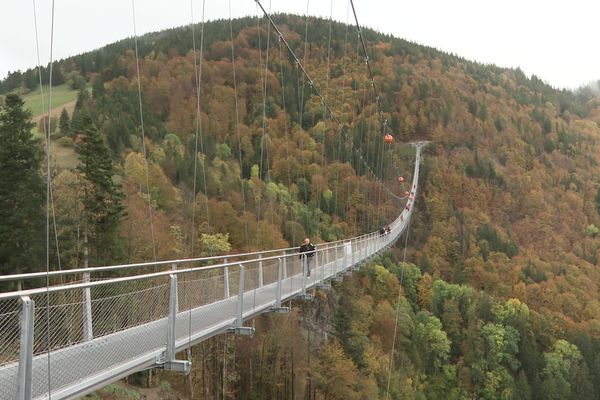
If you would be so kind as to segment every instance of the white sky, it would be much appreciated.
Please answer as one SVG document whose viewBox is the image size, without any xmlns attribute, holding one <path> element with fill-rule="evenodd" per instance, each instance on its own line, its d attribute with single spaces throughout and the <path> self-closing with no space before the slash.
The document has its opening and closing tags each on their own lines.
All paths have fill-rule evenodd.
<svg viewBox="0 0 600 400">
<path fill-rule="evenodd" d="M 600 1 L 595 0 L 370 0 L 354 0 L 360 24 L 402 38 L 441 49 L 476 61 L 510 67 L 520 67 L 528 74 L 534 74 L 556 87 L 575 88 L 584 83 L 600 79 L 600 47 L 597 40 L 600 35 Z M 55 21 L 54 58 L 59 59 L 99 47 L 133 35 L 132 4 L 127 0 L 55 0 Z M 4 78 L 9 71 L 31 68 L 37 64 L 32 0 L 0 0 L 0 77 Z M 190 0 L 135 0 L 138 34 L 184 25 L 190 22 Z M 50 0 L 36 0 L 42 65 L 49 61 L 50 27 Z M 271 0 L 273 12 L 305 14 L 307 5 L 305 0 Z M 205 20 L 229 17 L 228 0 L 206 0 Z M 255 0 L 231 0 L 232 16 L 258 15 Z M 309 14 L 329 17 L 331 0 L 312 0 L 309 4 Z M 333 0 L 333 18 L 344 23 L 347 19 L 347 0 Z M 192 0 L 196 23 L 201 19 L 202 0 Z M 270 0 L 262 0 L 263 6 L 268 9 Z M 348 20 L 353 23 L 351 11 Z"/>
</svg>

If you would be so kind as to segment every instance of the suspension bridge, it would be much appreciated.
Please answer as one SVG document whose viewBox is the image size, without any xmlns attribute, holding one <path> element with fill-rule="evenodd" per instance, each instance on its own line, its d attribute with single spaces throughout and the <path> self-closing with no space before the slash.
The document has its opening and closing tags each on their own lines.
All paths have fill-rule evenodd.
<svg viewBox="0 0 600 400">
<path fill-rule="evenodd" d="M 406 230 L 413 211 L 414 200 L 407 199 L 399 216 L 390 224 L 390 232 L 384 235 L 376 232 L 340 241 L 318 244 L 309 279 L 302 270 L 302 262 L 296 248 L 279 249 L 245 254 L 101 267 L 50 272 L 51 277 L 82 274 L 82 282 L 0 294 L 0 324 L 2 331 L 0 341 L 0 399 L 47 399 L 61 399 L 79 397 L 135 372 L 154 367 L 189 373 L 190 361 L 177 359 L 176 354 L 219 333 L 253 334 L 253 327 L 244 325 L 245 321 L 265 312 L 288 312 L 285 302 L 295 298 L 310 299 L 312 290 L 327 287 L 334 281 L 392 246 Z M 415 143 L 416 155 L 411 191 L 413 196 L 417 194 L 421 149 L 425 143 Z M 45 277 L 45 272 L 0 277 L 0 281 L 37 279 Z M 94 279 L 107 270 L 123 276 L 111 279 Z"/>
<path fill-rule="evenodd" d="M 350 144 L 365 166 L 365 172 L 375 177 L 395 200 L 400 211 L 385 234 L 374 232 L 342 240 L 319 244 L 311 261 L 311 275 L 307 277 L 305 263 L 309 261 L 299 255 L 297 248 L 276 249 L 242 254 L 51 271 L 48 264 L 45 272 L 0 276 L 0 282 L 18 281 L 37 288 L 0 293 L 0 399 L 62 399 L 77 398 L 138 371 L 155 367 L 189 374 L 192 362 L 180 356 L 183 351 L 213 336 L 224 333 L 252 335 L 255 328 L 247 322 L 263 312 L 287 313 L 292 299 L 312 300 L 316 290 L 324 290 L 391 246 L 408 230 L 417 192 L 422 149 L 428 142 L 413 142 L 416 152 L 412 182 L 405 197 L 397 196 L 383 185 L 383 171 L 381 178 L 369 168 L 355 144 Z M 313 94 L 320 98 L 329 119 L 343 129 L 343 124 L 327 102 L 327 90 L 321 93 L 271 17 L 259 2 L 255 1 L 309 84 Z M 387 124 L 354 7 L 350 0 L 383 132 L 388 143 Z M 136 63 L 142 139 L 144 134 L 134 1 L 132 0 Z M 194 56 L 197 87 L 197 115 L 200 107 L 200 72 Z M 49 177 L 47 202 L 54 202 Z M 49 154 L 50 132 L 47 128 L 46 150 Z M 235 67 L 232 43 L 232 60 L 235 82 Z M 150 223 L 152 228 L 152 208 L 149 203 Z M 51 177 L 48 157 L 47 176 Z M 152 229 L 152 241 L 154 250 L 154 233 Z M 39 285 L 45 278 L 46 286 Z"/>
</svg>

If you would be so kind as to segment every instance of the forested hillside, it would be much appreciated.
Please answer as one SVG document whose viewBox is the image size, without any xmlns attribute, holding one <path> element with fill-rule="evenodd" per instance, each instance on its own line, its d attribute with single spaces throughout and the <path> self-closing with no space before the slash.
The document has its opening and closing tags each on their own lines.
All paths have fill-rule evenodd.
<svg viewBox="0 0 600 400">
<path fill-rule="evenodd" d="M 145 142 L 141 138 L 136 61 L 131 38 L 55 64 L 53 82 L 77 81 L 82 88 L 73 115 L 63 113 L 52 136 L 62 145 L 76 148 L 81 164 L 71 169 L 54 169 L 53 184 L 62 268 L 83 264 L 84 228 L 87 234 L 91 265 L 222 253 L 297 245 L 307 234 L 316 241 L 337 239 L 371 230 L 398 214 L 398 202 L 377 184 L 372 174 L 382 177 L 390 191 L 400 195 L 405 191 L 395 177 L 410 173 L 413 158 L 401 144 L 422 137 L 432 141 L 423 158 L 421 184 L 409 238 L 408 265 L 387 259 L 364 270 L 329 293 L 318 294 L 323 301 L 301 307 L 287 317 L 271 316 L 257 319 L 258 333 L 251 339 L 216 338 L 193 350 L 195 369 L 189 382 L 166 376 L 183 394 L 197 398 L 312 398 L 342 399 L 385 398 L 395 320 L 398 315 L 390 398 L 523 399 L 596 399 L 600 398 L 600 323 L 599 282 L 600 172 L 600 101 L 589 91 L 559 91 L 523 71 L 478 64 L 439 51 L 369 31 L 364 32 L 389 131 L 397 142 L 384 146 L 376 108 L 354 28 L 334 23 L 330 34 L 328 21 L 309 18 L 305 44 L 305 18 L 281 15 L 275 21 L 346 128 L 340 131 L 264 20 L 248 18 L 232 21 L 232 42 L 228 20 L 205 24 L 202 45 L 194 55 L 190 28 L 179 28 L 140 37 L 140 80 Z M 0 92 L 36 90 L 32 71 L 14 73 L 0 83 Z M 0 259 L 2 272 L 35 269 L 38 264 L 4 257 Z M 93 174 L 93 165 L 103 165 L 104 178 Z M 199 98 L 195 70 L 200 74 Z M 197 44 L 203 30 L 196 26 Z M 231 57 L 235 53 L 235 75 Z"/>
</svg>

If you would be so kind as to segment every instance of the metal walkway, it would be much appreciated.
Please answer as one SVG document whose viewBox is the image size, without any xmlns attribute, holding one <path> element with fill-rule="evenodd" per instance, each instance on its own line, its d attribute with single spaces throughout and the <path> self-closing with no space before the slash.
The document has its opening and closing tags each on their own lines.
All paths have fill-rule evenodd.
<svg viewBox="0 0 600 400">
<path fill-rule="evenodd" d="M 253 329 L 242 325 L 244 321 L 266 312 L 287 312 L 284 302 L 296 297 L 311 298 L 310 290 L 321 286 L 384 251 L 403 235 L 412 213 L 413 201 L 408 200 L 400 215 L 390 226 L 391 232 L 384 236 L 373 233 L 346 240 L 318 245 L 316 254 L 311 261 L 311 277 L 306 279 L 296 248 L 225 256 L 50 272 L 52 280 L 79 277 L 80 281 L 37 289 L 0 294 L 0 399 L 62 399 L 82 396 L 137 371 L 154 367 L 188 372 L 190 367 L 187 361 L 175 359 L 176 353 L 217 334 L 229 331 L 240 334 L 252 334 Z M 416 161 L 410 194 L 416 195 L 422 143 L 416 143 Z M 0 281 L 46 278 L 46 273 L 0 276 Z M 101 274 L 110 270 L 118 278 L 102 279 Z"/>
</svg>

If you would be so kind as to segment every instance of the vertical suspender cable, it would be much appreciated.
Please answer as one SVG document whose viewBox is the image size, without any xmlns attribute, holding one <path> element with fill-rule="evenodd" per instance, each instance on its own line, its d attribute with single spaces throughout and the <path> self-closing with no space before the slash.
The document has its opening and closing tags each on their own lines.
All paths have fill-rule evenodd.
<svg viewBox="0 0 600 400">
<path fill-rule="evenodd" d="M 287 47 L 288 51 L 308 81 L 312 89 L 324 105 L 328 113 L 341 129 L 343 129 L 343 124 L 337 116 L 333 112 L 326 99 L 316 86 L 314 82 L 308 74 L 304 66 L 300 62 L 298 58 L 295 54 L 279 29 L 269 14 L 264 8 L 259 0 L 255 0 L 257 5 L 262 11 L 272 27 L 274 28 L 283 44 Z M 366 169 L 377 179 L 379 178 L 361 155 L 360 158 L 365 164 Z M 368 57 L 365 57 L 370 74 L 372 77 L 372 73 L 370 70 L 370 66 L 368 62 Z M 376 94 L 375 98 L 379 107 L 379 96 Z M 372 86 L 375 90 L 374 80 L 372 78 L 371 81 Z M 351 143 L 360 154 L 360 150 L 354 146 L 354 143 Z M 383 112 L 379 114 L 383 119 Z M 361 39 L 360 30 L 359 28 L 359 35 Z M 306 40 L 305 42 L 305 48 L 306 46 Z M 363 43 L 363 49 L 364 47 L 364 41 Z M 356 12 L 355 17 L 356 19 Z"/>
<path fill-rule="evenodd" d="M 327 103 L 329 86 L 330 64 L 331 41 L 332 21 L 332 16 L 333 0 L 330 0 L 330 12 L 329 25 L 328 42 L 327 63 L 325 89 L 325 100 L 323 101 L 324 115 L 323 119 L 324 121 L 328 120 L 328 112 Z M 326 152 L 327 126 L 325 126 L 325 130 L 323 132 L 323 139 L 321 151 L 321 178 L 317 192 L 318 196 L 317 201 L 317 208 L 321 210 L 321 199 L 323 196 L 323 190 L 324 180 L 328 180 L 327 174 L 325 172 L 326 167 L 325 158 Z M 321 236 L 321 231 L 320 227 L 321 225 L 319 222 L 319 236 Z"/>
<path fill-rule="evenodd" d="M 358 159 L 359 153 L 356 151 L 356 160 L 355 157 L 354 147 L 351 145 L 349 159 L 351 166 L 355 169 L 358 185 L 360 185 L 361 169 L 362 165 Z M 354 113 L 359 106 L 359 100 L 360 94 L 355 90 L 354 85 L 350 87 L 353 101 L 352 112 Z M 350 209 L 349 199 L 351 195 L 350 188 L 350 180 L 348 183 L 347 190 L 346 213 L 348 213 Z M 356 64 L 353 70 L 353 72 L 359 67 L 359 57 L 358 38 L 357 36 L 356 51 Z M 360 225 L 358 219 L 358 213 L 355 212 L 354 224 L 358 230 L 357 232 L 360 232 Z M 356 124 L 349 134 L 352 142 L 354 139 L 354 133 L 356 129 Z M 359 146 L 362 142 L 362 138 L 359 136 Z M 347 13 L 349 12 L 349 0 L 348 0 Z M 361 131 L 358 130 L 359 135 Z M 363 105 L 364 103 L 364 97 L 363 99 Z"/>
<path fill-rule="evenodd" d="M 269 57 L 270 39 L 270 33 L 271 25 L 268 25 L 266 40 L 266 50 L 265 61 L 264 78 L 261 72 L 263 91 L 263 107 L 262 130 L 260 152 L 259 182 L 262 181 L 263 171 L 264 144 L 266 133 L 266 100 L 267 92 L 268 70 Z M 260 223 L 261 207 L 264 185 L 261 183 L 259 191 L 257 213 L 257 227 L 256 244 L 258 249 L 260 241 Z M 257 27 L 258 33 L 259 53 L 260 63 L 262 68 L 262 56 L 260 38 L 261 38 L 259 13 L 257 13 Z M 271 2 L 269 2 L 269 13 L 271 8 Z M 266 181 L 269 174 L 264 175 Z"/>
<path fill-rule="evenodd" d="M 200 135 L 200 143 L 202 154 L 202 165 L 205 200 L 205 209 L 208 229 L 210 233 L 210 219 L 208 205 L 208 198 L 205 167 L 205 158 L 200 117 L 200 95 L 204 34 L 205 8 L 205 0 L 202 1 L 202 7 L 201 28 L 202 26 L 200 49 L 200 60 L 198 68 L 195 35 L 195 29 L 193 7 L 193 0 L 190 0 L 190 25 L 192 33 L 194 75 L 196 86 L 195 134 L 194 161 L 193 188 L 192 213 L 190 245 L 190 249 L 191 257 L 194 258 L 195 240 L 195 214 L 197 183 L 198 138 Z M 192 358 L 191 347 L 192 319 L 192 303 L 190 293 L 191 289 L 188 287 L 187 292 L 189 300 L 188 309 L 188 336 L 187 357 L 190 362 Z M 190 392 L 192 387 L 191 374 L 190 376 Z"/>
<path fill-rule="evenodd" d="M 145 174 L 146 188 L 148 196 L 149 220 L 151 235 L 153 258 L 155 262 L 157 258 L 156 251 L 152 205 L 150 188 L 149 183 L 148 163 L 145 140 L 144 119 L 143 112 L 141 88 L 140 73 L 139 62 L 138 41 L 136 23 L 135 0 L 131 0 L 132 8 L 132 15 L 134 34 L 134 40 L 136 64 L 139 109 L 140 117 L 140 124 L 142 140 L 142 146 L 145 168 Z"/>
<path fill-rule="evenodd" d="M 346 65 L 348 34 L 349 3 L 348 1 L 347 6 L 346 23 L 344 45 L 342 74 L 346 77 Z M 339 164 L 336 170 L 336 186 L 335 190 L 336 196 L 333 215 L 337 215 L 338 214 L 339 188 Z M 338 135 L 338 148 L 337 152 L 338 156 L 338 159 L 341 165 L 342 159 L 342 139 L 343 133 L 341 128 Z M 340 115 L 343 119 L 343 110 L 345 90 L 345 79 L 342 84 L 342 89 L 340 109 Z M 344 209 L 344 215 L 345 213 L 345 207 Z"/>
<path fill-rule="evenodd" d="M 400 280 L 400 285 L 398 297 L 396 307 L 396 312 L 394 330 L 393 338 L 392 347 L 390 355 L 390 362 L 388 372 L 388 379 L 386 391 L 386 400 L 389 399 L 389 392 L 390 388 L 391 376 L 393 365 L 393 360 L 395 349 L 395 344 L 398 324 L 400 303 L 402 290 L 401 289 L 403 282 L 404 272 L 406 264 L 406 255 L 409 236 L 410 230 L 411 218 L 409 218 L 407 224 L 406 232 L 405 241 L 403 252 L 403 257 L 401 273 Z M 413 205 L 414 208 L 414 202 Z"/>
<path fill-rule="evenodd" d="M 383 112 L 381 102 L 382 100 L 378 92 L 371 67 L 367 50 L 360 26 L 358 20 L 356 11 L 352 0 L 349 1 L 351 5 L 356 24 L 357 31 L 364 54 L 368 72 L 376 102 L 382 132 L 382 136 L 386 136 L 387 125 L 387 121 Z M 380 211 L 380 192 L 384 187 L 389 194 L 394 194 L 384 185 L 383 164 L 383 158 L 386 152 L 382 151 L 381 176 L 381 185 L 378 191 L 378 218 Z M 376 163 L 375 165 L 375 170 L 377 170 Z"/>
<path fill-rule="evenodd" d="M 33 5 L 34 25 L 36 46 L 37 66 L 40 90 L 40 94 L 42 106 L 42 110 L 45 110 L 45 106 L 43 85 L 40 54 L 37 21 L 37 14 L 35 0 L 32 0 Z M 57 256 L 58 270 L 62 270 L 59 242 L 57 229 L 56 216 L 52 183 L 49 187 L 51 209 Z M 49 136 L 50 124 L 50 115 L 48 112 L 48 118 L 43 119 L 44 138 L 46 142 Z M 50 147 L 48 143 L 46 143 L 47 147 L 47 153 L 50 154 Z M 60 280 L 63 281 L 63 277 L 61 276 Z"/>
<path fill-rule="evenodd" d="M 291 197 L 291 179 L 290 156 L 289 148 L 290 144 L 289 135 L 290 133 L 288 129 L 287 116 L 286 116 L 284 124 L 285 144 L 285 148 L 287 163 L 287 185 L 288 191 Z M 279 41 L 279 50 L 280 68 L 281 82 L 282 102 L 282 106 L 284 115 L 287 115 L 286 110 L 285 86 L 284 71 L 283 67 L 284 59 L 282 49 L 282 44 L 280 39 Z M 296 231 L 295 226 L 292 230 L 292 247 L 296 242 L 295 237 Z M 293 207 L 290 210 L 292 221 L 295 221 Z"/>
<path fill-rule="evenodd" d="M 47 361 L 47 378 L 48 398 L 51 399 L 51 375 L 50 344 L 50 316 L 49 275 L 50 267 L 49 263 L 50 249 L 50 209 L 51 176 L 50 173 L 50 145 L 51 123 L 46 135 L 46 172 L 47 176 L 46 205 L 46 339 Z M 49 85 L 48 120 L 50 115 L 52 100 L 52 85 L 53 63 L 54 17 L 55 19 L 55 2 L 52 0 L 51 9 L 50 54 Z"/>
<path fill-rule="evenodd" d="M 203 49 L 204 37 L 205 5 L 205 0 L 202 3 L 201 32 L 199 62 L 197 60 L 197 52 L 195 36 L 195 28 L 193 12 L 193 0 L 190 0 L 190 4 L 191 20 L 190 25 L 192 33 L 193 58 L 194 70 L 194 74 L 196 86 L 196 99 L 194 149 L 193 199 L 192 206 L 192 222 L 191 245 L 191 257 L 194 258 L 195 240 L 195 212 L 197 185 L 198 138 L 200 138 L 200 148 L 202 155 L 202 163 L 203 185 L 205 200 L 205 211 L 208 230 L 211 231 L 210 217 L 208 203 L 208 198 L 206 176 L 206 166 L 203 139 L 203 134 L 200 115 L 200 107 L 202 68 Z"/>
<path fill-rule="evenodd" d="M 363 50 L 369 76 L 377 105 L 377 109 L 379 114 L 382 132 L 385 136 L 385 120 L 386 122 L 383 112 L 381 108 L 381 102 L 379 94 L 375 82 L 373 73 L 371 67 L 367 50 L 362 33 L 358 20 L 355 8 L 352 0 L 350 2 L 353 12 L 360 41 L 362 45 Z"/>
<path fill-rule="evenodd" d="M 299 102 L 299 120 L 301 131 L 304 131 L 303 125 L 304 111 L 304 102 L 305 80 L 306 76 L 302 73 L 302 83 L 301 88 L 299 78 L 298 81 L 298 85 L 300 88 L 299 93 L 300 97 Z M 304 190 L 304 200 L 308 199 L 308 186 L 306 177 L 306 173 L 304 153 L 304 141 L 302 137 L 299 144 L 300 156 L 301 154 L 302 171 L 304 182 L 303 186 Z M 307 40 L 308 32 L 308 24 L 309 16 L 308 16 L 310 0 L 307 0 L 306 6 L 305 21 L 303 64 L 306 66 L 308 54 Z M 309 213 L 305 211 L 305 219 L 306 235 L 310 236 Z M 299 68 L 300 64 L 297 60 L 295 64 L 297 75 L 299 72 Z"/>
<path fill-rule="evenodd" d="M 374 126 L 375 124 L 372 118 L 368 118 L 366 134 L 367 144 L 367 169 L 370 174 L 374 176 L 376 184 L 378 179 L 379 178 L 377 174 L 373 172 L 374 168 L 376 172 L 377 145 L 378 141 L 375 141 L 374 146 L 374 153 L 375 154 L 371 155 L 369 150 L 371 147 L 371 134 L 374 130 Z M 370 230 L 373 224 L 371 213 L 367 213 L 367 230 Z M 378 215 L 379 209 L 379 205 L 375 198 L 371 201 L 375 201 L 377 205 L 376 209 Z M 369 190 L 370 196 L 374 195 L 371 190 Z M 371 91 L 369 95 L 371 97 Z M 377 229 L 377 226 L 374 228 Z"/>
<path fill-rule="evenodd" d="M 239 109 L 237 93 L 237 84 L 236 75 L 235 56 L 232 23 L 231 4 L 231 0 L 228 0 L 230 37 L 231 45 L 231 53 L 232 67 L 234 90 L 235 118 L 236 116 L 236 130 L 238 146 L 238 151 L 240 171 L 240 187 L 243 205 L 243 209 L 244 229 L 246 246 L 249 246 L 246 198 L 244 184 L 243 170 L 242 153 L 242 145 L 239 124 Z"/>
</svg>

